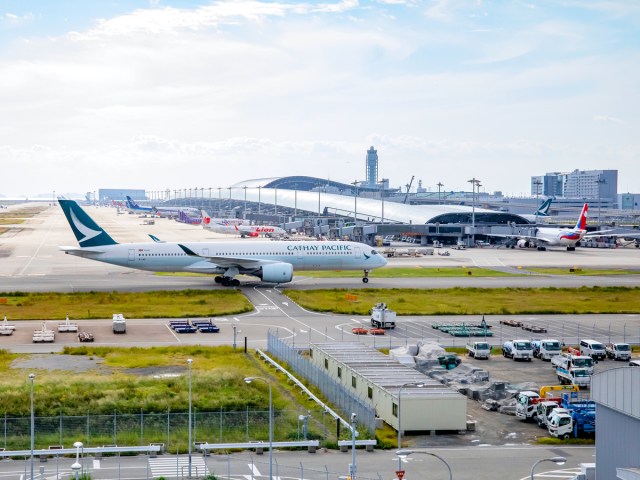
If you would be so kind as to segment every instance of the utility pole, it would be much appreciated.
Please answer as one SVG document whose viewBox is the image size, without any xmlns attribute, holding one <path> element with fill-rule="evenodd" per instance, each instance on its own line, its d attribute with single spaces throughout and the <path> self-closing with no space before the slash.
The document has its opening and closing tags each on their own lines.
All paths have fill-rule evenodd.
<svg viewBox="0 0 640 480">
<path fill-rule="evenodd" d="M 445 186 L 440 182 L 437 183 L 438 189 L 438 203 L 440 206 L 441 202 L 441 187 Z"/>
<path fill-rule="evenodd" d="M 536 227 L 538 222 L 538 217 L 539 203 L 538 199 L 540 191 L 540 187 L 543 183 L 538 179 L 537 179 L 532 183 L 535 187 L 536 195 L 536 204 L 535 223 Z"/>
</svg>

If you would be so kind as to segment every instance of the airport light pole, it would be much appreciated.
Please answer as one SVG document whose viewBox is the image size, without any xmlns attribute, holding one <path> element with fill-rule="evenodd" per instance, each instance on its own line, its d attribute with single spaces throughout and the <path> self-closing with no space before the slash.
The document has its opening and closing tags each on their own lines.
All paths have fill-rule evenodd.
<svg viewBox="0 0 640 480">
<path fill-rule="evenodd" d="M 412 454 L 422 454 L 432 456 L 438 459 L 444 463 L 448 470 L 449 476 L 449 480 L 453 479 L 451 467 L 445 459 L 434 453 L 426 451 L 420 451 L 405 449 L 399 449 L 395 454 L 401 459 Z"/>
<path fill-rule="evenodd" d="M 552 462 L 558 465 L 563 465 L 567 462 L 565 457 L 557 456 L 559 457 L 553 457 L 539 460 L 534 463 L 531 469 L 530 476 L 530 480 L 534 480 L 534 472 L 535 468 L 539 463 L 549 461 L 547 462 Z"/>
<path fill-rule="evenodd" d="M 351 413 L 351 422 L 352 444 L 352 462 L 350 465 L 350 480 L 355 480 L 356 478 L 357 467 L 356 466 L 356 437 L 357 433 L 356 428 L 356 421 L 357 417 L 356 413 Z"/>
<path fill-rule="evenodd" d="M 537 227 L 538 220 L 539 200 L 538 201 L 540 191 L 540 187 L 543 183 L 538 179 L 537 179 L 532 183 L 535 187 L 536 193 L 536 205 L 535 220 L 535 224 Z"/>
<path fill-rule="evenodd" d="M 262 381 L 268 385 L 269 391 L 269 480 L 273 480 L 273 474 L 272 476 L 273 468 L 273 459 L 272 455 L 273 449 L 273 409 L 272 390 L 272 386 L 270 381 L 265 378 L 261 377 L 247 377 L 243 380 L 248 384 L 251 384 L 253 381 L 258 380 Z"/>
<path fill-rule="evenodd" d="M 222 213 L 221 202 L 222 201 L 221 196 L 221 191 L 222 187 L 217 187 L 219 191 L 219 208 L 218 212 L 219 212 L 218 216 L 221 217 L 222 217 Z"/>
<path fill-rule="evenodd" d="M 598 225 L 601 225 L 601 185 L 607 184 L 606 179 L 602 178 L 601 173 L 599 176 L 598 174 L 598 179 L 596 180 L 598 192 Z"/>
<path fill-rule="evenodd" d="M 401 396 L 403 388 L 407 387 L 411 387 L 420 388 L 424 387 L 424 383 L 420 382 L 409 382 L 400 386 L 398 393 L 398 440 L 397 442 L 399 451 L 402 448 L 401 443 L 402 434 L 401 415 Z M 398 460 L 398 470 L 402 470 L 402 465 L 401 461 L 403 461 L 399 455 Z"/>
<path fill-rule="evenodd" d="M 28 377 L 30 381 L 30 479 L 33 480 L 34 476 L 34 425 L 34 384 L 35 374 L 31 373 Z"/>
<path fill-rule="evenodd" d="M 358 190 L 358 186 L 359 182 L 357 180 L 351 183 L 354 185 L 354 223 L 357 224 L 357 206 Z"/>
<path fill-rule="evenodd" d="M 467 182 L 472 184 L 472 245 L 475 245 L 475 195 L 476 187 L 480 188 L 480 180 L 474 177 Z"/>
<path fill-rule="evenodd" d="M 247 202 L 247 189 L 248 187 L 246 185 L 242 188 L 244 188 L 244 207 L 243 218 L 247 219 L 246 218 Z"/>
<path fill-rule="evenodd" d="M 258 215 L 262 214 L 261 213 L 261 185 L 260 185 L 256 188 L 258 188 L 258 194 L 259 192 L 258 199 Z"/>
<path fill-rule="evenodd" d="M 189 371 L 189 379 L 188 387 L 189 385 L 188 396 L 189 409 L 188 412 L 188 420 L 189 424 L 188 429 L 188 475 L 191 479 L 192 469 L 192 360 L 191 358 L 187 360 Z"/>
<path fill-rule="evenodd" d="M 444 186 L 441 182 L 439 182 L 437 183 L 438 189 L 438 203 L 440 206 L 441 202 L 441 187 Z"/>
</svg>

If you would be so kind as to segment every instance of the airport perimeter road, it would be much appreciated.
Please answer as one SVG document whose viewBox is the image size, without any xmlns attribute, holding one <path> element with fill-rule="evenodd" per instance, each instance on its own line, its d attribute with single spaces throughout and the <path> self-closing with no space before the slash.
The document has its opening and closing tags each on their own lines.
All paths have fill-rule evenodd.
<svg viewBox="0 0 640 480">
<path fill-rule="evenodd" d="M 532 465 L 538 460 L 563 455 L 568 461 L 561 467 L 548 462 L 538 464 L 535 473 L 547 479 L 566 479 L 580 473 L 580 463 L 595 463 L 595 450 L 592 446 L 582 447 L 546 447 L 524 446 L 502 447 L 477 446 L 463 449 L 415 449 L 430 451 L 440 456 L 450 465 L 454 478 L 458 480 L 493 480 L 497 478 L 508 480 L 528 479 Z M 161 455 L 155 458 L 143 456 L 128 457 L 84 458 L 83 463 L 94 480 L 111 479 L 125 479 L 176 478 L 176 471 L 187 476 L 188 455 Z M 320 449 L 317 453 L 274 451 L 273 473 L 275 478 L 286 480 L 335 480 L 347 473 L 352 454 Z M 232 455 L 212 455 L 206 458 L 194 453 L 192 457 L 192 473 L 198 472 L 199 477 L 204 469 L 222 479 L 247 480 L 268 478 L 268 455 L 250 455 L 246 452 Z M 365 480 L 391 480 L 396 478 L 398 459 L 393 450 L 368 452 L 358 450 L 356 456 L 357 478 Z M 414 454 L 403 460 L 404 479 L 447 478 L 446 466 L 439 460 L 428 455 Z M 34 471 L 39 474 L 42 470 L 45 478 L 56 478 L 56 474 L 71 475 L 72 458 L 61 458 L 42 463 L 36 458 Z M 21 479 L 30 468 L 30 460 L 11 460 L 0 462 L 0 479 Z"/>
</svg>

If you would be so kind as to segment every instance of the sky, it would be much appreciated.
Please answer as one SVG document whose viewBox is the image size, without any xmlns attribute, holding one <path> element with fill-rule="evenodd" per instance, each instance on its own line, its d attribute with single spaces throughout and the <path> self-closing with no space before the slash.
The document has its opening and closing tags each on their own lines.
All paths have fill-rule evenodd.
<svg viewBox="0 0 640 480">
<path fill-rule="evenodd" d="M 470 190 L 469 178 L 481 179 L 481 191 L 529 196 L 531 176 L 557 171 L 619 169 L 619 192 L 640 192 L 640 3 L 635 0 L 494 0 L 349 0 L 320 2 L 157 0 L 152 1 L 4 0 L 0 4 L 0 195 L 15 196 L 53 192 L 83 192 L 106 188 L 145 188 L 149 190 L 224 187 L 246 179 L 292 175 L 309 175 L 349 183 L 365 178 L 366 149 L 374 145 L 380 158 L 379 175 L 395 187 L 408 184 L 412 176 L 430 191 Z"/>
</svg>

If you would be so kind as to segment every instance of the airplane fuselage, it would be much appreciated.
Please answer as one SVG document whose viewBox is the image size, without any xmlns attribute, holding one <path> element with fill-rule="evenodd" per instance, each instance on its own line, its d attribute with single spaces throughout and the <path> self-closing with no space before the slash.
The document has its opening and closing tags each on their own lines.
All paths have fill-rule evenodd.
<svg viewBox="0 0 640 480">
<path fill-rule="evenodd" d="M 547 246 L 562 246 L 575 247 L 577 243 L 581 240 L 585 232 L 581 230 L 571 229 L 545 228 L 539 228 L 536 233 L 536 237 L 543 241 Z"/>
<path fill-rule="evenodd" d="M 333 242 L 301 241 L 291 242 L 258 241 L 249 243 L 239 242 L 180 242 L 201 257 L 222 257 L 251 260 L 262 260 L 270 262 L 281 262 L 291 264 L 296 271 L 313 270 L 367 270 L 383 266 L 386 262 L 381 255 L 372 248 L 364 244 L 353 242 Z M 65 253 L 125 267 L 157 272 L 196 272 L 214 274 L 222 274 L 227 269 L 203 258 L 188 255 L 174 242 L 152 243 L 145 242 L 124 244 L 108 245 L 86 249 L 74 247 L 62 247 Z"/>
</svg>

